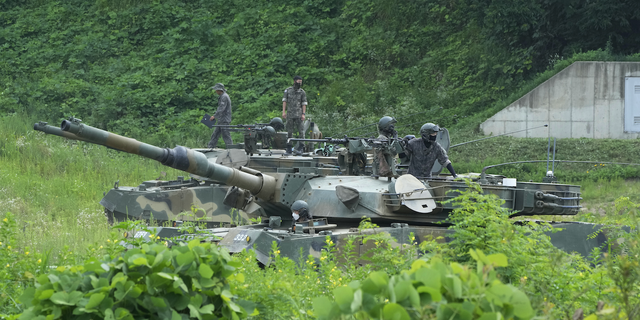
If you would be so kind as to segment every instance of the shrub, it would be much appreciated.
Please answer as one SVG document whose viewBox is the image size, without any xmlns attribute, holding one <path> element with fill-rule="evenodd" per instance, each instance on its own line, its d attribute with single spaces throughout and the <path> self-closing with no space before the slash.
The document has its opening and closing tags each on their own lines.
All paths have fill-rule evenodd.
<svg viewBox="0 0 640 320">
<path fill-rule="evenodd" d="M 91 318 L 118 319 L 187 319 L 191 318 L 204 319 L 237 319 L 247 317 L 246 309 L 252 309 L 252 304 L 237 300 L 230 291 L 227 278 L 234 272 L 235 268 L 228 253 L 214 245 L 194 240 L 188 243 L 168 248 L 162 244 L 156 243 L 144 244 L 137 248 L 129 250 L 112 259 L 108 256 L 102 259 L 90 258 L 82 265 L 71 267 L 59 267 L 46 274 L 38 276 L 33 287 L 27 288 L 20 299 L 28 308 L 18 319 L 59 319 L 87 319 Z"/>
<path fill-rule="evenodd" d="M 480 251 L 470 250 L 470 254 L 477 263 L 476 269 L 456 263 L 446 264 L 439 259 L 425 260 L 419 259 L 414 261 L 410 269 L 390 277 L 385 272 L 374 272 L 362 281 L 353 281 L 347 286 L 342 286 L 332 290 L 336 301 L 332 302 L 327 296 L 314 299 L 314 311 L 319 319 L 334 319 L 343 315 L 353 315 L 359 319 L 421 319 L 435 317 L 439 319 L 531 319 L 534 314 L 527 296 L 512 285 L 501 283 L 494 268 L 507 266 L 507 258 L 504 254 L 485 255 Z"/>
</svg>

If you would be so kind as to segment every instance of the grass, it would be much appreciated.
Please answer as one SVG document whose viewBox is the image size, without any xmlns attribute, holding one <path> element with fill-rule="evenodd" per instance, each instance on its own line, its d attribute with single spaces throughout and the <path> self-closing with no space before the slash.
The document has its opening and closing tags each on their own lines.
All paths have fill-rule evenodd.
<svg viewBox="0 0 640 320">
<path fill-rule="evenodd" d="M 185 173 L 165 167 L 154 161 L 108 149 L 103 147 L 47 135 L 32 129 L 33 121 L 16 115 L 0 117 L 0 216 L 9 211 L 16 216 L 21 232 L 18 236 L 20 247 L 43 252 L 51 252 L 53 261 L 66 247 L 72 251 L 85 250 L 89 244 L 103 243 L 109 236 L 110 230 L 103 213 L 103 208 L 99 203 L 104 193 L 113 187 L 115 180 L 122 186 L 136 186 L 141 182 L 159 177 L 163 171 L 167 173 L 166 179 L 173 179 Z M 640 166 L 617 166 L 558 164 L 555 172 L 561 181 L 582 185 L 583 202 L 587 209 L 598 212 L 620 196 L 629 196 L 632 201 L 640 202 Z M 547 139 L 519 139 L 507 137 L 493 139 L 469 144 L 451 150 L 450 155 L 458 172 L 480 172 L 485 165 L 528 159 L 546 159 Z M 634 162 L 640 154 L 640 140 L 610 140 L 564 139 L 558 141 L 557 159 L 586 160 L 616 162 Z M 540 181 L 546 170 L 546 163 L 536 164 L 512 165 L 489 170 L 488 173 L 498 173 L 524 180 Z"/>
<path fill-rule="evenodd" d="M 112 188 L 115 181 L 119 180 L 121 185 L 138 185 L 141 181 L 153 179 L 165 171 L 169 179 L 184 174 L 161 165 L 157 162 L 118 152 L 103 147 L 47 135 L 32 129 L 32 122 L 13 116 L 1 119 L 0 158 L 0 215 L 11 211 L 17 218 L 21 233 L 18 237 L 20 248 L 31 248 L 41 252 L 52 252 L 54 258 L 67 246 L 70 251 L 85 250 L 88 244 L 106 241 L 111 231 L 99 202 L 105 192 Z"/>
</svg>

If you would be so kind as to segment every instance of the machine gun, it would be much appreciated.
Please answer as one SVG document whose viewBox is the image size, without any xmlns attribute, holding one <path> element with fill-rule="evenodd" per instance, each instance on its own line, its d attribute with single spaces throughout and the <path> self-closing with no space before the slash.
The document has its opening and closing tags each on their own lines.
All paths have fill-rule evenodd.
<svg viewBox="0 0 640 320">
<path fill-rule="evenodd" d="M 284 129 L 284 125 L 282 119 L 278 117 L 274 117 L 269 123 L 256 123 L 252 125 L 239 124 L 237 125 L 212 125 L 209 127 L 214 128 L 218 127 L 223 128 L 229 131 L 239 132 L 243 132 L 244 138 L 244 150 L 249 155 L 253 155 L 254 153 L 258 153 L 259 146 L 257 141 L 261 141 L 261 148 L 268 149 L 274 147 L 274 139 L 278 131 Z"/>
<path fill-rule="evenodd" d="M 345 136 L 344 138 L 334 138 L 330 137 L 319 139 L 289 139 L 289 141 L 296 141 L 318 143 L 324 143 L 324 147 L 315 151 L 316 155 L 331 156 L 337 153 L 338 163 L 343 173 L 347 175 L 364 175 L 373 173 L 374 177 L 379 175 L 379 164 L 385 153 L 396 155 L 395 154 L 402 152 L 402 140 L 397 138 L 377 138 L 349 137 Z M 380 153 L 373 158 L 373 166 L 370 166 L 366 153 L 372 150 L 376 153 Z M 390 172 L 395 172 L 395 165 L 390 157 L 384 160 L 389 166 Z M 341 145 L 345 148 L 337 148 L 336 145 Z M 373 170 L 366 170 L 370 168 Z"/>
</svg>

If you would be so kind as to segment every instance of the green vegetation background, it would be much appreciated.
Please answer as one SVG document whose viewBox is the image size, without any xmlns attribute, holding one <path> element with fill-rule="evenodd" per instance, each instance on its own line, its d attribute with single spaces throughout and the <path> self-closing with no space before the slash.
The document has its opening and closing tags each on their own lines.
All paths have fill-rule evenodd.
<svg viewBox="0 0 640 320">
<path fill-rule="evenodd" d="M 214 111 L 216 98 L 209 88 L 216 82 L 225 83 L 234 105 L 234 123 L 263 122 L 280 114 L 282 91 L 291 84 L 292 75 L 302 75 L 310 104 L 309 113 L 327 136 L 373 136 L 377 120 L 384 114 L 398 117 L 400 134 L 416 134 L 421 124 L 432 121 L 451 129 L 453 144 L 475 139 L 481 122 L 573 62 L 581 60 L 640 60 L 640 34 L 632 32 L 640 26 L 640 2 L 598 0 L 587 2 L 432 0 L 395 2 L 379 0 L 335 1 L 147 1 L 143 0 L 85 1 L 0 0 L 0 195 L 1 213 L 14 212 L 16 219 L 14 248 L 1 247 L 12 254 L 4 258 L 25 264 L 8 270 L 0 291 L 5 311 L 17 308 L 11 300 L 22 288 L 11 281 L 27 280 L 25 270 L 35 271 L 35 264 L 76 264 L 114 244 L 98 201 L 116 180 L 131 187 L 168 171 L 167 179 L 182 174 L 154 163 L 95 146 L 45 136 L 32 130 L 32 123 L 38 119 L 55 125 L 72 114 L 88 124 L 161 146 L 205 146 L 211 132 L 198 123 L 202 113 Z M 596 163 L 579 165 L 558 164 L 556 173 L 563 182 L 580 183 L 588 210 L 582 220 L 604 213 L 617 197 L 625 194 L 638 204 L 638 167 Z M 516 139 L 507 137 L 469 144 L 449 151 L 458 172 L 478 172 L 486 165 L 519 160 L 546 159 L 547 139 Z M 639 141 L 565 139 L 558 141 L 556 159 L 608 162 L 637 162 L 640 151 Z M 509 166 L 489 172 L 539 181 L 546 170 L 545 164 Z"/>
<path fill-rule="evenodd" d="M 210 135 L 198 121 L 204 112 L 214 111 L 216 95 L 208 89 L 216 82 L 225 83 L 234 105 L 234 123 L 264 122 L 280 114 L 282 93 L 296 73 L 304 77 L 309 104 L 309 113 L 327 136 L 372 135 L 375 127 L 356 128 L 376 122 L 384 114 L 400 119 L 400 134 L 415 134 L 423 122 L 434 122 L 458 132 L 473 132 L 483 120 L 575 60 L 639 60 L 640 36 L 636 31 L 640 25 L 640 3 L 619 1 L 576 2 L 459 0 L 431 0 L 397 1 L 381 0 L 228 1 L 72 0 L 68 1 L 2 0 L 0 4 L 0 112 L 27 114 L 40 120 L 54 122 L 73 115 L 94 126 L 166 146 L 189 143 L 204 146 Z"/>
</svg>

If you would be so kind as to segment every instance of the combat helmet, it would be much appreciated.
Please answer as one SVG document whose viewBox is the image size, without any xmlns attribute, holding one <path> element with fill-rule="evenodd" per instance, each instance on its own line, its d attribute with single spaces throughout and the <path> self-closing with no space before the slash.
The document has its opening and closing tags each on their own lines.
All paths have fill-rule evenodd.
<svg viewBox="0 0 640 320">
<path fill-rule="evenodd" d="M 275 117 L 269 122 L 269 126 L 270 126 L 276 131 L 280 131 L 284 129 L 284 125 L 283 120 L 279 117 Z"/>
<path fill-rule="evenodd" d="M 381 134 L 389 134 L 394 132 L 395 131 L 394 124 L 398 122 L 395 118 L 388 116 L 384 116 L 379 120 L 378 125 L 378 132 Z"/>
<path fill-rule="evenodd" d="M 291 209 L 293 211 L 298 211 L 298 213 L 301 218 L 306 217 L 310 217 L 308 203 L 303 200 L 297 200 L 292 204 Z"/>
<path fill-rule="evenodd" d="M 276 134 L 276 130 L 271 126 L 265 126 L 264 129 L 264 134 L 269 137 L 274 137 Z"/>
<path fill-rule="evenodd" d="M 420 132 L 421 137 L 425 140 L 428 140 L 428 137 L 432 134 L 441 131 L 440 127 L 432 123 L 426 123 L 421 127 Z"/>
</svg>

